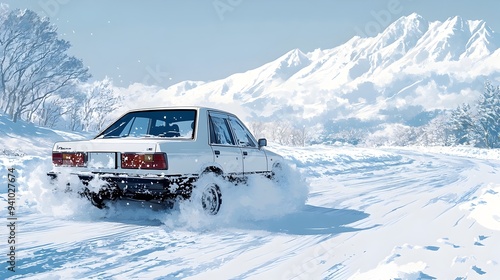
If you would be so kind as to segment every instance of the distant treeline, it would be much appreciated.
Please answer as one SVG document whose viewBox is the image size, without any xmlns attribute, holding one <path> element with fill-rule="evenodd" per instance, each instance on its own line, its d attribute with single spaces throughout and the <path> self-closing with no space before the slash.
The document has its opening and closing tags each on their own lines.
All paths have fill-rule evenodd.
<svg viewBox="0 0 500 280">
<path fill-rule="evenodd" d="M 484 148 L 500 148 L 500 91 L 499 86 L 495 86 L 490 82 L 486 82 L 483 91 L 474 104 L 463 104 L 452 110 L 444 110 L 420 115 L 429 120 L 417 126 L 399 123 L 383 123 L 378 125 L 368 124 L 366 126 L 358 125 L 350 127 L 344 124 L 339 128 L 332 129 L 334 122 L 326 120 L 312 125 L 308 122 L 288 121 L 252 122 L 249 128 L 260 137 L 266 137 L 271 141 L 279 144 L 300 146 L 323 143 L 332 144 L 336 142 L 357 145 L 380 146 L 407 146 L 411 145 L 434 146 L 450 146 L 465 145 Z"/>
</svg>

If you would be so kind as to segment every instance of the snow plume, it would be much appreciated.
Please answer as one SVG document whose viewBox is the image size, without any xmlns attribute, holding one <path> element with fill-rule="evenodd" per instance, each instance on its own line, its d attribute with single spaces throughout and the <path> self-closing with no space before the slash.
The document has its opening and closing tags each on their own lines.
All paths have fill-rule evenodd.
<svg viewBox="0 0 500 280">
<path fill-rule="evenodd" d="M 98 209 L 91 206 L 89 202 L 78 194 L 78 188 L 83 188 L 78 178 L 67 174 L 61 174 L 56 181 L 52 181 L 47 175 L 47 170 L 50 170 L 52 166 L 49 161 L 45 161 L 33 167 L 33 171 L 24 175 L 19 178 L 20 198 L 21 205 L 35 210 L 43 214 L 64 219 L 68 218 L 75 219 L 87 219 L 93 217 L 99 216 Z M 67 184 L 70 184 L 72 189 L 70 190 Z M 26 170 L 30 170 L 29 166 Z"/>
<path fill-rule="evenodd" d="M 61 219 L 78 220 L 90 220 L 106 218 L 133 220 L 153 219 L 157 216 L 151 215 L 152 210 L 146 209 L 149 213 L 145 211 L 138 211 L 118 205 L 110 204 L 108 209 L 102 210 L 95 207 L 84 197 L 80 193 L 84 187 L 78 178 L 75 176 L 63 171 L 56 180 L 52 180 L 47 174 L 47 171 L 52 169 L 52 165 L 49 159 L 44 161 L 37 161 L 26 164 L 23 169 L 33 171 L 21 173 L 18 179 L 19 187 L 20 211 L 38 212 L 45 215 Z M 97 179 L 90 182 L 88 188 L 95 191 L 98 187 L 104 185 L 104 181 Z"/>
<path fill-rule="evenodd" d="M 275 180 L 270 180 L 263 176 L 258 175 L 250 176 L 246 183 L 234 184 L 226 181 L 219 177 L 209 175 L 201 178 L 195 185 L 195 189 L 190 200 L 179 203 L 179 211 L 175 211 L 166 216 L 164 222 L 168 227 L 177 228 L 180 226 L 189 229 L 208 229 L 216 227 L 236 226 L 236 227 L 245 225 L 249 222 L 255 222 L 282 216 L 296 211 L 303 207 L 307 199 L 308 193 L 308 186 L 295 166 L 284 164 L 281 171 L 276 175 Z M 201 187 L 213 181 L 220 187 L 222 195 L 222 205 L 218 214 L 214 216 L 206 214 L 201 207 Z"/>
<path fill-rule="evenodd" d="M 204 176 L 196 183 L 191 199 L 182 201 L 176 204 L 172 210 L 156 210 L 135 204 L 129 204 L 125 201 L 107 202 L 107 208 L 102 210 L 95 207 L 84 197 L 79 194 L 83 186 L 77 177 L 69 174 L 60 174 L 55 182 L 50 180 L 46 173 L 51 168 L 50 161 L 45 161 L 32 169 L 33 171 L 19 178 L 21 199 L 21 204 L 43 214 L 63 219 L 81 220 L 108 219 L 116 221 L 139 221 L 153 223 L 161 222 L 169 228 L 183 228 L 187 230 L 208 230 L 222 227 L 243 225 L 247 223 L 280 217 L 300 209 L 305 204 L 308 194 L 308 186 L 298 170 L 294 166 L 283 164 L 281 172 L 276 175 L 275 180 L 271 180 L 261 175 L 250 176 L 247 182 L 236 184 L 227 181 L 220 177 L 210 175 Z M 201 188 L 209 183 L 214 183 L 219 186 L 222 194 L 222 205 L 218 215 L 210 215 L 204 212 L 201 206 Z M 106 182 L 95 178 L 87 185 L 90 190 L 95 191 Z"/>
</svg>

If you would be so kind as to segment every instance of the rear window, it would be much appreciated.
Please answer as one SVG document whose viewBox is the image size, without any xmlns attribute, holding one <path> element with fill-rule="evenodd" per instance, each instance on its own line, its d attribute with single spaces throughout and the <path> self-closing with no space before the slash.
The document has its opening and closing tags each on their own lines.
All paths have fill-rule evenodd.
<svg viewBox="0 0 500 280">
<path fill-rule="evenodd" d="M 97 138 L 125 138 L 129 137 L 134 138 L 152 137 L 189 139 L 193 139 L 195 134 L 195 128 L 196 110 L 157 110 L 155 111 L 150 111 L 132 112 L 125 115 L 119 119 L 96 137 Z"/>
</svg>

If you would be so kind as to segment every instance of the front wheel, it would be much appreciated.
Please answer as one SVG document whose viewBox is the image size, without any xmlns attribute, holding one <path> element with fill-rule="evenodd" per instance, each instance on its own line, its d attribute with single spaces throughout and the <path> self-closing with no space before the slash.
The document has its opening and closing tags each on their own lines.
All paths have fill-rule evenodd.
<svg viewBox="0 0 500 280">
<path fill-rule="evenodd" d="M 222 202 L 222 195 L 220 189 L 218 185 L 214 183 L 208 183 L 204 188 L 202 194 L 201 201 L 203 209 L 205 212 L 211 215 L 215 215 L 219 212 Z"/>
<path fill-rule="evenodd" d="M 283 164 L 280 162 L 275 162 L 271 170 L 271 173 L 269 177 L 272 181 L 279 181 L 279 180 L 283 175 Z"/>
</svg>

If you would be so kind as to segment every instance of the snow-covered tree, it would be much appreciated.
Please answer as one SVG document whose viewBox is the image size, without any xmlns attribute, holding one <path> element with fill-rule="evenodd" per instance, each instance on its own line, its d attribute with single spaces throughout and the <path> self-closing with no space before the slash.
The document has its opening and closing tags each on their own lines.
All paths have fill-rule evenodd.
<svg viewBox="0 0 500 280">
<path fill-rule="evenodd" d="M 448 135 L 449 131 L 448 126 L 448 116 L 443 113 L 433 119 L 427 124 L 421 127 L 415 128 L 415 135 L 416 137 L 415 144 L 419 145 L 430 146 L 443 146 L 447 145 Z"/>
<path fill-rule="evenodd" d="M 414 143 L 416 138 L 415 129 L 412 127 L 397 123 L 392 124 L 384 124 L 380 126 L 380 129 L 364 137 L 363 141 L 365 145 L 372 146 L 406 146 Z"/>
<path fill-rule="evenodd" d="M 477 131 L 482 142 L 486 148 L 500 148 L 500 86 L 493 86 L 490 82 L 486 82 L 484 90 L 477 105 L 478 116 L 477 123 Z"/>
<path fill-rule="evenodd" d="M 47 18 L 40 18 L 34 11 L 15 9 L 0 17 L 0 109 L 14 121 L 22 117 L 29 118 L 34 116 L 33 112 L 43 107 L 44 101 L 51 96 L 80 81 L 86 81 L 90 76 L 88 69 L 84 67 L 82 61 L 67 54 L 70 44 L 66 41 L 58 38 L 56 27 L 50 23 Z"/>
<path fill-rule="evenodd" d="M 459 106 L 454 110 L 452 110 L 450 114 L 450 118 L 448 122 L 448 129 L 449 133 L 447 141 L 450 145 L 474 145 L 476 141 L 475 126 L 475 122 L 473 114 L 471 108 L 469 104 L 464 104 Z"/>
</svg>

